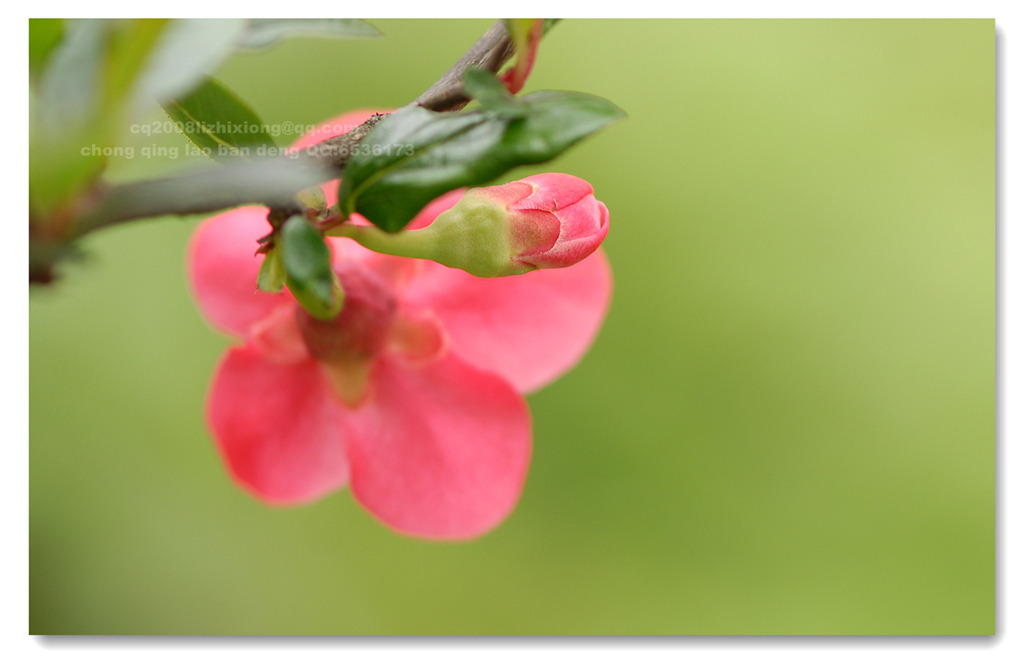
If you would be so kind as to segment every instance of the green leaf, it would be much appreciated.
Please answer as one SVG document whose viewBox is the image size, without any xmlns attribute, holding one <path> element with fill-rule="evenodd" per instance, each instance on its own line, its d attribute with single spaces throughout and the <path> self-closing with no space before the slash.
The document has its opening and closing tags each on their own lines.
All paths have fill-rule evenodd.
<svg viewBox="0 0 1024 672">
<path fill-rule="evenodd" d="M 417 107 L 402 108 L 383 120 L 353 153 L 344 173 L 339 192 L 339 206 L 344 217 L 358 211 L 381 229 L 391 232 L 401 230 L 431 200 L 455 188 L 483 184 L 518 166 L 545 162 L 555 157 L 580 140 L 623 116 L 624 112 L 607 100 L 582 93 L 549 91 L 530 94 L 516 99 L 498 96 L 494 87 L 471 74 L 465 83 L 480 96 L 481 108 L 454 113 L 436 113 Z"/>
<path fill-rule="evenodd" d="M 267 251 L 263 262 L 259 271 L 257 283 L 258 287 L 261 291 L 275 293 L 280 292 L 284 286 L 287 276 L 282 257 L 278 248 L 274 247 Z"/>
<path fill-rule="evenodd" d="M 234 51 L 245 26 L 245 21 L 238 19 L 176 19 L 166 28 L 151 53 L 147 55 L 144 68 L 139 75 L 132 93 L 131 110 L 132 115 L 143 114 L 155 105 L 187 94 L 201 84 L 205 76 L 212 72 Z"/>
<path fill-rule="evenodd" d="M 554 91 L 539 91 L 518 99 L 529 106 L 526 117 L 509 122 L 499 153 L 507 162 L 507 170 L 518 165 L 536 164 L 550 160 L 581 140 L 624 116 L 625 112 L 607 100 L 599 97 L 581 93 Z"/>
<path fill-rule="evenodd" d="M 113 27 L 113 22 L 102 20 L 80 20 L 69 25 L 66 38 L 54 48 L 42 76 L 33 130 L 49 137 L 57 135 L 64 139 L 73 137 L 84 129 L 99 112 L 102 84 L 100 72 L 107 48 L 108 37 Z"/>
<path fill-rule="evenodd" d="M 491 73 L 475 67 L 467 70 L 464 75 L 463 82 L 463 88 L 468 96 L 478 101 L 482 107 L 497 111 L 510 118 L 519 118 L 527 115 L 527 109 L 509 93 L 505 86 Z"/>
<path fill-rule="evenodd" d="M 357 19 L 253 19 L 248 21 L 244 31 L 240 37 L 238 46 L 250 49 L 263 49 L 283 39 L 294 36 L 316 36 L 338 38 L 371 38 L 380 36 L 380 32 L 367 22 Z"/>
<path fill-rule="evenodd" d="M 120 118 L 122 105 L 131 90 L 139 85 L 152 53 L 165 38 L 174 25 L 170 19 L 137 19 L 114 22 L 115 27 L 111 32 L 107 47 L 107 55 L 102 71 L 104 82 L 103 90 L 104 98 L 104 114 L 116 118 Z"/>
<path fill-rule="evenodd" d="M 340 284 L 332 269 L 330 252 L 321 234 L 300 214 L 288 219 L 282 227 L 280 238 L 284 265 L 287 275 L 286 284 L 296 299 L 312 317 L 322 320 L 332 319 L 340 312 L 343 300 Z"/>
<path fill-rule="evenodd" d="M 125 127 L 122 123 L 122 106 L 128 89 L 167 22 L 148 20 L 127 20 L 121 21 L 87 19 L 65 22 L 66 37 L 52 48 L 38 83 L 38 97 L 32 100 L 30 166 L 30 196 L 33 209 L 40 213 L 49 211 L 88 187 L 104 169 L 106 162 L 102 152 L 114 144 Z"/>
<path fill-rule="evenodd" d="M 63 22 L 64 39 L 51 48 L 33 47 L 34 58 L 46 60 L 37 85 L 30 93 L 30 203 L 33 211 L 41 214 L 54 209 L 89 187 L 106 166 L 103 151 L 116 144 L 129 125 L 127 121 L 155 107 L 157 101 L 184 94 L 233 51 L 244 22 L 240 20 L 132 20 L 82 19 Z M 30 30 L 52 32 L 54 26 L 41 23 L 39 28 L 30 23 Z"/>
<path fill-rule="evenodd" d="M 102 20 L 79 20 L 66 24 L 66 36 L 50 53 L 38 83 L 38 95 L 30 96 L 30 200 L 32 209 L 38 213 L 47 212 L 86 187 L 103 169 L 106 160 L 100 155 L 82 149 L 106 145 L 105 124 L 101 112 L 102 88 L 101 67 L 105 57 L 109 35 L 114 26 L 113 22 Z"/>
<path fill-rule="evenodd" d="M 64 34 L 63 19 L 29 19 L 29 62 L 30 78 L 34 81 L 42 71 L 50 54 L 63 38 Z"/>
<path fill-rule="evenodd" d="M 207 78 L 199 87 L 186 97 L 170 101 L 164 105 L 164 109 L 186 136 L 209 156 L 220 163 L 237 158 L 250 158 L 259 148 L 276 147 L 275 142 L 258 116 L 239 97 L 212 78 Z"/>
</svg>

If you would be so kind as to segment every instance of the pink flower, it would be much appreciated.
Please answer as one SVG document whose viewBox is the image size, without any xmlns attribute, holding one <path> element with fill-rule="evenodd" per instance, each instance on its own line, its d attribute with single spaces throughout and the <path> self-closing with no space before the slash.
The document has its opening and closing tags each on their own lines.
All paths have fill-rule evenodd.
<svg viewBox="0 0 1024 672">
<path fill-rule="evenodd" d="M 530 416 L 522 395 L 553 380 L 575 364 L 595 337 L 607 308 L 611 286 L 608 264 L 600 251 L 572 267 L 486 280 L 428 261 L 391 257 L 372 252 L 347 239 L 328 239 L 346 297 L 343 311 L 331 322 L 312 321 L 288 293 L 260 293 L 255 286 L 261 259 L 254 255 L 257 239 L 268 231 L 264 207 L 244 207 L 205 220 L 196 231 L 189 252 L 189 277 L 202 312 L 213 325 L 245 341 L 229 349 L 215 373 L 207 404 L 208 422 L 229 472 L 240 485 L 269 504 L 308 503 L 348 484 L 358 502 L 384 523 L 403 534 L 440 539 L 468 538 L 484 533 L 502 521 L 516 505 L 525 480 L 531 453 Z M 420 229 L 457 201 L 462 192 L 451 192 L 428 205 L 411 226 Z M 353 114 L 330 122 L 339 125 Z"/>
</svg>

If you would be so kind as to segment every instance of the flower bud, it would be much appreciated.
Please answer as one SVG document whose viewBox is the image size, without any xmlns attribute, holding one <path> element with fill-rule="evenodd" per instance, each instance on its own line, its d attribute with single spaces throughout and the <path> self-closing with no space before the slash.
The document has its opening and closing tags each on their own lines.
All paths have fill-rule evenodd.
<svg viewBox="0 0 1024 672">
<path fill-rule="evenodd" d="M 434 259 L 443 264 L 464 269 L 475 275 L 486 277 L 521 274 L 534 269 L 567 267 L 581 261 L 597 249 L 608 233 L 609 215 L 606 206 L 594 197 L 592 185 L 578 177 L 559 173 L 546 173 L 503 185 L 469 190 L 456 206 L 440 215 L 431 226 L 440 243 Z"/>
<path fill-rule="evenodd" d="M 593 187 L 583 179 L 563 173 L 546 173 L 501 186 L 483 188 L 478 191 L 506 203 L 510 218 L 513 255 L 516 263 L 532 268 L 557 268 L 569 266 L 583 260 L 598 248 L 608 233 L 609 217 L 608 208 L 594 197 Z"/>
<path fill-rule="evenodd" d="M 462 269 L 479 277 L 496 277 L 522 274 L 535 269 L 568 267 L 581 261 L 597 249 L 608 233 L 609 214 L 605 205 L 594 197 L 592 186 L 584 180 L 568 174 L 546 173 L 503 185 L 471 189 L 451 208 L 443 212 L 426 228 L 390 234 L 370 226 L 360 226 L 344 229 L 343 233 L 372 250 L 392 255 L 430 259 L 447 266 Z"/>
</svg>

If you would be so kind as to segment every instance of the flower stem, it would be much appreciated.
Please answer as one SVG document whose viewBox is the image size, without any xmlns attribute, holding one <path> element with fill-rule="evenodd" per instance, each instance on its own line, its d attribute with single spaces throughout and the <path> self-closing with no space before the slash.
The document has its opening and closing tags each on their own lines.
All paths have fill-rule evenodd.
<svg viewBox="0 0 1024 672">
<path fill-rule="evenodd" d="M 345 223 L 328 231 L 326 235 L 350 238 L 364 247 L 373 251 L 393 256 L 423 259 L 436 259 L 438 250 L 438 241 L 434 231 L 426 229 L 388 233 L 376 227 Z"/>
</svg>

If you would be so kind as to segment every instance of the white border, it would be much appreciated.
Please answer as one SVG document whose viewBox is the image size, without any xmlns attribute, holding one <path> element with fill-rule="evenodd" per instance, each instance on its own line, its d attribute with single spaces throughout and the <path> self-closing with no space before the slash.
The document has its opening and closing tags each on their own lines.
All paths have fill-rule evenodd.
<svg viewBox="0 0 1024 672">
<path fill-rule="evenodd" d="M 1021 444 L 1022 359 L 1012 348 L 1023 329 L 1020 300 L 1024 275 L 1021 236 L 1012 226 L 1014 194 L 1006 186 L 1023 182 L 1013 160 L 1020 145 L 1006 121 L 1015 109 L 1019 115 L 1020 84 L 1006 75 L 1021 71 L 1018 12 L 1011 2 L 863 2 L 725 2 L 672 5 L 672 13 L 679 17 L 996 18 L 998 62 L 997 345 L 999 597 L 998 634 L 995 638 L 735 638 L 511 639 L 123 638 L 34 638 L 27 636 L 28 436 L 27 293 L 23 290 L 27 267 L 26 207 L 8 214 L 8 231 L 18 231 L 2 271 L 21 322 L 5 333 L 3 421 L 6 436 L 2 474 L 4 537 L 10 543 L 2 557 L 2 660 L 16 670 L 75 670 L 91 663 L 110 670 L 244 669 L 248 672 L 323 669 L 382 670 L 474 669 L 522 671 L 526 666 L 562 670 L 680 669 L 809 670 L 813 671 L 1019 669 L 1022 654 L 1019 613 L 1023 585 L 1007 570 L 1015 558 L 1020 565 L 1022 496 L 1008 485 L 1021 479 L 1020 458 L 1013 455 Z M 604 5 L 525 0 L 517 3 L 448 2 L 443 6 L 391 2 L 350 4 L 346 9 L 379 17 L 468 17 L 544 15 L 566 17 L 635 17 L 658 18 L 670 11 L 665 3 L 643 0 Z M 5 17 L 2 27 L 8 66 L 4 68 L 4 90 L 20 92 L 3 108 L 8 129 L 27 129 L 27 85 L 25 16 Z M 136 15 L 218 16 L 234 13 L 207 3 L 181 2 L 164 5 L 105 5 L 60 2 L 30 7 L 31 16 Z M 282 6 L 249 5 L 252 15 L 272 16 L 283 7 L 294 16 L 333 16 L 343 9 L 336 3 L 288 3 Z M 9 202 L 21 203 L 27 190 L 27 173 L 14 175 Z M 27 137 L 13 130 L 7 135 L 19 138 L 27 159 Z"/>
</svg>

